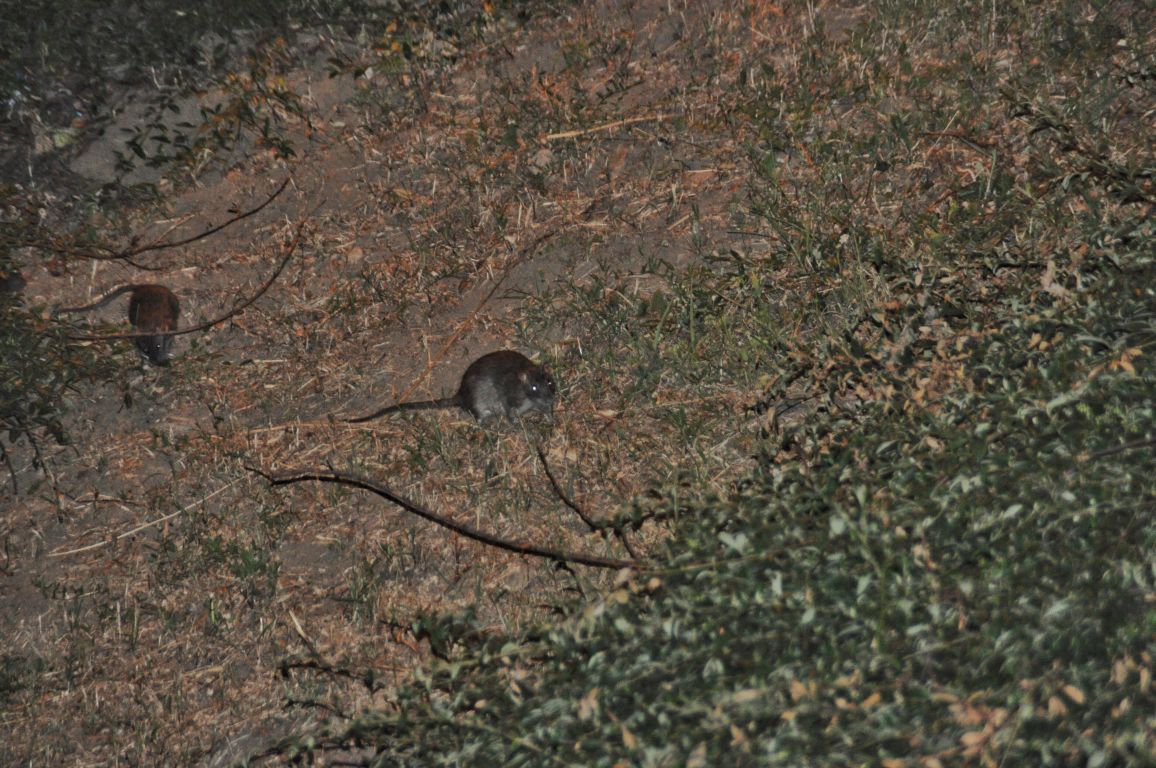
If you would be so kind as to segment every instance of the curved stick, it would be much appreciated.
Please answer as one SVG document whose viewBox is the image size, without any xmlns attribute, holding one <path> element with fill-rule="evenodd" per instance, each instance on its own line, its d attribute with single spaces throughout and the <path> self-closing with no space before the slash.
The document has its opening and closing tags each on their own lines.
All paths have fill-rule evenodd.
<svg viewBox="0 0 1156 768">
<path fill-rule="evenodd" d="M 168 242 L 154 242 L 148 245 L 123 251 L 116 255 L 123 257 L 135 256 L 150 251 L 187 245 L 210 236 L 237 222 L 256 214 L 266 207 L 284 191 L 293 178 L 290 174 L 282 183 L 275 192 L 257 207 L 239 214 L 221 224 L 204 231 L 196 235 L 181 240 Z"/>
<path fill-rule="evenodd" d="M 285 256 L 274 271 L 258 291 L 246 300 L 235 306 L 227 313 L 211 320 L 194 326 L 161 333 L 154 332 L 137 332 L 117 334 L 71 334 L 66 337 L 71 340 L 82 340 L 86 341 L 141 338 L 161 335 L 168 336 L 178 336 L 203 330 L 219 324 L 238 314 L 252 304 L 269 289 L 291 259 L 301 239 L 308 215 L 299 224 Z"/>
<path fill-rule="evenodd" d="M 118 249 L 104 245 L 94 244 L 87 248 L 70 247 L 30 240 L 19 243 L 20 246 L 38 248 L 61 254 L 86 258 L 99 261 L 123 260 L 136 268 L 148 271 L 156 271 L 158 267 L 148 267 L 132 261 L 132 257 L 148 252 L 187 245 L 210 236 L 237 222 L 254 215 L 266 207 L 284 191 L 293 178 L 290 174 L 282 183 L 266 200 L 254 208 L 239 214 L 214 227 L 182 240 L 165 242 L 154 241 L 148 245 Z M 93 250 L 104 251 L 103 255 L 92 254 Z"/>
<path fill-rule="evenodd" d="M 621 526 L 606 522 L 598 522 L 589 517 L 579 505 L 567 496 L 554 476 L 550 468 L 543 450 L 540 445 L 535 447 L 540 461 L 547 478 L 555 493 L 564 504 L 576 513 L 592 532 L 605 534 L 607 530 L 611 531 L 623 546 L 632 558 L 638 559 L 638 555 L 630 544 Z"/>
<path fill-rule="evenodd" d="M 262 476 L 273 485 L 289 484 L 309 480 L 342 484 L 370 491 L 416 515 L 470 539 L 511 552 L 545 558 L 561 562 L 604 568 L 641 568 L 637 562 L 562 551 L 509 541 L 440 515 L 415 502 L 400 495 L 388 487 L 366 478 L 339 471 L 308 468 L 271 472 L 255 467 L 245 467 L 251 471 Z"/>
</svg>

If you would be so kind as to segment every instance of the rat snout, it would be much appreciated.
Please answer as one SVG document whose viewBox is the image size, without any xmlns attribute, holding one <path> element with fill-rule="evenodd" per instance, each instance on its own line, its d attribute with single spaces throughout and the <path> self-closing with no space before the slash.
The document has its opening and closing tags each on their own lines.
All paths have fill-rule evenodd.
<svg viewBox="0 0 1156 768">
<path fill-rule="evenodd" d="M 163 336 L 157 335 L 137 339 L 137 344 L 139 351 L 154 364 L 160 366 L 166 366 L 170 364 L 172 345 L 173 340 L 171 336 Z"/>
</svg>

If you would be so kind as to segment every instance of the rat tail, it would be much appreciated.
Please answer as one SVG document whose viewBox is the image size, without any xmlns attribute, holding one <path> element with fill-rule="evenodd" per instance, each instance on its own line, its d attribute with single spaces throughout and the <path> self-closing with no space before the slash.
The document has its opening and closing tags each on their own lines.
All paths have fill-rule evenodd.
<svg viewBox="0 0 1156 768">
<path fill-rule="evenodd" d="M 139 286 L 136 284 L 124 284 L 114 289 L 96 301 L 90 304 L 81 306 L 60 308 L 57 312 L 64 313 L 69 313 L 86 312 L 94 310 L 104 306 L 120 295 L 134 290 Z"/>
<path fill-rule="evenodd" d="M 396 412 L 415 410 L 427 410 L 454 407 L 460 405 L 457 396 L 449 397 L 431 400 L 398 403 L 384 408 L 368 415 L 356 418 L 342 420 L 346 423 L 360 423 L 368 421 Z"/>
</svg>

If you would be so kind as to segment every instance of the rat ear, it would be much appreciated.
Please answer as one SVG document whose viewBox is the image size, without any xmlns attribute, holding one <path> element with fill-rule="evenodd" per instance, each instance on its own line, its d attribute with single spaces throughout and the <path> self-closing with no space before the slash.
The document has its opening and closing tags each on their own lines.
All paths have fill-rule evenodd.
<svg viewBox="0 0 1156 768">
<path fill-rule="evenodd" d="M 518 372 L 518 378 L 520 382 L 524 383 L 528 382 L 529 378 L 529 372 L 523 369 Z"/>
</svg>

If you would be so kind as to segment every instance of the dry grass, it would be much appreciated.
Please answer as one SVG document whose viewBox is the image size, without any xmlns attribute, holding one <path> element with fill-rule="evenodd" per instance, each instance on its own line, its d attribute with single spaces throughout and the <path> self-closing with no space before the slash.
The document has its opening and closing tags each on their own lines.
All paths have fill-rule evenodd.
<svg viewBox="0 0 1156 768">
<path fill-rule="evenodd" d="M 230 169 L 193 174 L 165 201 L 132 209 L 122 229 L 149 238 L 184 238 L 258 204 L 291 175 L 291 186 L 267 208 L 212 237 L 140 259 L 149 270 L 19 250 L 31 304 L 71 306 L 126 280 L 166 283 L 180 295 L 187 324 L 219 315 L 262 283 L 304 222 L 292 262 L 264 298 L 223 326 L 179 340 L 173 368 L 141 370 L 129 342 L 108 346 L 124 374 L 73 391 L 65 424 L 72 444 L 44 449 L 42 466 L 25 443 L 12 446 L 18 494 L 5 485 L 0 511 L 0 765 L 224 765 L 341 715 L 396 706 L 389 690 L 454 641 L 431 630 L 433 614 L 472 612 L 485 632 L 508 635 L 570 611 L 614 582 L 615 574 L 504 553 L 449 533 L 361 491 L 316 482 L 273 488 L 254 471 L 320 467 L 372 477 L 440 513 L 509 539 L 621 559 L 628 554 L 614 537 L 592 534 L 553 491 L 534 453 L 541 445 L 564 491 L 597 519 L 683 509 L 677 495 L 721 496 L 754 466 L 821 465 L 839 433 L 783 435 L 815 408 L 851 413 L 863 401 L 916 416 L 942 413 L 943 393 L 970 386 L 963 361 L 1003 321 L 984 301 L 1011 284 L 1063 298 L 1041 252 L 984 264 L 1003 243 L 1035 243 L 1026 230 L 1065 233 L 1052 250 L 1066 255 L 1080 248 L 1078 229 L 1051 220 L 1081 212 L 1047 210 L 1045 179 L 1086 172 L 1078 152 L 1055 150 L 1055 169 L 1037 166 L 1044 134 L 1024 127 L 1056 102 L 1082 108 L 1057 81 L 1044 96 L 997 76 L 1017 58 L 1023 30 L 1002 28 L 994 12 L 933 57 L 920 55 L 921 40 L 853 33 L 902 8 L 765 2 L 603 2 L 545 5 L 523 26 L 499 14 L 482 18 L 478 41 L 454 44 L 407 26 L 363 42 L 318 34 L 287 81 L 309 118 L 286 113 L 296 158 L 256 149 Z M 472 358 L 510 346 L 547 363 L 560 383 L 557 422 L 477 426 L 462 412 L 431 411 L 353 426 L 331 418 L 451 392 Z M 665 524 L 650 519 L 628 538 L 643 556 L 670 536 Z M 322 63 L 330 52 L 372 75 L 328 78 Z M 977 98 L 967 75 L 1008 86 L 1009 94 Z M 971 316 L 952 321 L 921 310 L 966 304 Z M 1124 119 L 1151 114 L 1138 88 Z M 119 329 L 123 305 L 93 318 Z M 1104 218 L 1135 202 L 1102 200 Z M 859 50 L 881 36 L 894 50 Z M 801 43 L 821 29 L 831 45 Z M 949 250 L 960 242 L 975 250 L 974 259 Z M 885 453 L 855 464 L 866 473 Z M 93 218 L 97 232 L 122 226 Z"/>
<path fill-rule="evenodd" d="M 312 484 L 273 489 L 246 468 L 332 467 L 372 476 L 439 511 L 506 537 L 618 558 L 626 554 L 613 540 L 591 535 L 551 490 L 531 447 L 542 440 L 559 481 L 593 516 L 609 517 L 653 483 L 680 477 L 722 485 L 746 465 L 758 424 L 742 414 L 751 381 L 710 365 L 698 370 L 670 364 L 677 337 L 653 296 L 682 290 L 658 262 L 686 266 L 717 249 L 741 248 L 748 259 L 769 253 L 765 237 L 727 235 L 750 172 L 741 141 L 725 129 L 746 47 L 758 45 L 737 5 L 605 4 L 560 9 L 520 29 L 499 20 L 453 65 L 425 62 L 368 80 L 327 80 L 322 72 L 297 72 L 296 88 L 314 97 L 309 136 L 295 135 L 300 156 L 291 164 L 260 154 L 224 174 L 208 174 L 159 208 L 141 209 L 131 226 L 146 237 L 186 237 L 258 203 L 290 173 L 294 184 L 269 209 L 209 239 L 149 257 L 147 277 L 123 265 L 72 263 L 64 277 L 30 269 L 29 298 L 64 306 L 128 279 L 165 282 L 180 294 L 188 322 L 214 316 L 261 283 L 304 218 L 308 228 L 287 271 L 264 299 L 223 327 L 178 342 L 180 357 L 169 371 L 140 371 L 127 342 L 110 348 L 124 365 L 121 381 L 76 392 L 66 424 L 74 444 L 54 450 L 42 472 L 20 465 L 21 493 L 2 502 L 5 701 L 1 761 L 23 764 L 220 764 L 304 723 L 386 702 L 382 691 L 429 656 L 418 627 L 424 614 L 470 608 L 497 631 L 523 627 L 606 585 L 609 575 L 505 554 L 449 534 L 360 492 Z M 500 347 L 516 347 L 550 364 L 562 386 L 557 425 L 480 429 L 461 413 L 433 412 L 352 427 L 329 420 L 392 400 L 451 392 L 469 359 Z M 652 525 L 631 537 L 643 553 L 663 530 Z M 353 671 L 350 677 L 284 666 L 297 662 Z M 677 354 L 710 360 L 701 343 Z M 369 688 L 358 677 L 367 668 L 379 677 Z M 642 333 L 630 319 L 649 313 Z M 123 307 L 97 317 L 119 321 Z"/>
</svg>

